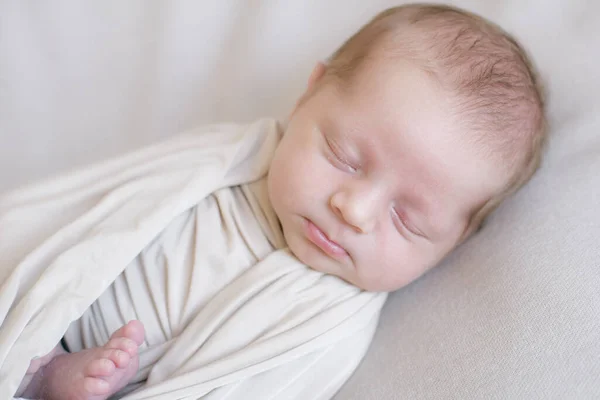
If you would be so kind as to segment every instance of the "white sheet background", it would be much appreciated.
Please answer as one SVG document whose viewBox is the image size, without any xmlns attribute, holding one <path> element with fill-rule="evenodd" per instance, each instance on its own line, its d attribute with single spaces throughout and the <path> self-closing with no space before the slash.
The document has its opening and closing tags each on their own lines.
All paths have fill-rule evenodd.
<svg viewBox="0 0 600 400">
<path fill-rule="evenodd" d="M 0 132 L 2 139 L 0 158 L 0 191 L 79 165 L 126 151 L 194 125 L 211 122 L 251 120 L 259 116 L 284 116 L 299 94 L 314 63 L 329 54 L 349 34 L 379 10 L 397 3 L 393 1 L 331 0 L 323 1 L 232 0 L 147 2 L 143 1 L 4 1 L 0 3 Z M 491 1 L 464 1 L 460 3 L 515 25 L 523 18 L 531 19 L 531 26 L 521 28 L 519 33 L 530 42 L 547 38 L 547 19 L 556 23 L 562 8 L 555 4 L 549 11 L 547 1 L 506 2 Z"/>
<path fill-rule="evenodd" d="M 379 10 L 400 2 L 384 0 L 297 0 L 125 1 L 0 1 L 0 192 L 21 184 L 138 147 L 198 124 L 226 121 L 244 122 L 263 116 L 283 117 L 291 108 L 315 62 L 326 57 L 343 39 Z M 552 346 L 563 345 L 565 353 L 579 354 L 577 364 L 588 368 L 570 368 L 565 360 L 564 383 L 553 374 L 525 374 L 519 387 L 507 367 L 496 381 L 486 381 L 485 375 L 494 376 L 494 354 L 486 359 L 444 357 L 456 379 L 447 384 L 439 381 L 444 375 L 415 364 L 418 356 L 405 350 L 438 320 L 422 315 L 437 310 L 433 306 L 420 308 L 412 295 L 423 286 L 416 285 L 394 297 L 387 307 L 373 350 L 340 398 L 392 399 L 401 394 L 423 398 L 452 398 L 452 390 L 463 387 L 460 398 L 490 398 L 490 392 L 507 399 L 527 392 L 530 399 L 555 384 L 573 390 L 577 377 L 597 371 L 597 355 L 589 343 L 596 343 L 598 326 L 578 325 L 594 317 L 598 298 L 587 296 L 588 311 L 568 327 L 549 311 L 538 311 L 549 299 L 527 295 L 514 303 L 520 305 L 532 303 L 526 321 L 543 321 L 566 336 L 580 338 L 577 348 L 546 340 L 520 343 L 510 354 L 512 366 L 536 362 Z M 550 110 L 555 129 L 548 163 L 555 162 L 554 174 L 571 160 L 582 160 L 579 154 L 600 148 L 597 138 L 600 124 L 595 116 L 600 110 L 600 77 L 596 72 L 600 61 L 600 3 L 589 0 L 483 0 L 465 0 L 453 2 L 494 19 L 519 37 L 530 50 L 549 84 L 551 99 Z M 600 183 L 582 182 L 575 192 L 586 201 L 585 207 L 565 196 L 570 214 L 582 210 L 587 231 L 568 245 L 570 251 L 552 257 L 564 264 L 554 265 L 557 270 L 579 266 L 595 267 L 600 254 L 591 250 L 586 238 L 598 236 L 598 192 L 580 193 Z M 542 247 L 511 258 L 463 255 L 454 261 L 463 273 L 492 267 L 488 264 L 532 265 L 528 260 L 546 260 L 548 249 Z M 564 186 L 555 190 L 552 176 L 547 175 L 515 202 L 542 201 L 557 194 L 567 195 Z M 447 332 L 475 319 L 486 326 L 485 308 L 464 311 L 452 309 L 457 326 L 443 325 Z M 434 288 L 439 302 L 452 293 L 444 279 L 451 272 L 446 268 L 422 280 Z M 552 280 L 542 282 L 560 293 L 577 293 L 589 277 L 559 282 Z M 436 353 L 456 345 L 457 338 L 446 340 L 443 330 L 438 337 L 440 345 L 421 349 L 434 363 Z M 516 227 L 496 222 L 501 234 L 494 248 L 510 242 Z M 520 320 L 510 327 L 520 338 L 536 326 Z M 504 299 L 505 288 L 514 286 L 495 276 L 506 285 L 482 293 Z M 600 391 L 596 385 L 585 380 L 579 384 L 580 394 Z M 520 275 L 521 282 L 530 282 L 519 294 L 543 284 Z M 409 320 L 398 317 L 409 307 L 417 307 Z M 576 171 L 564 178 L 565 185 L 585 173 Z M 397 335 L 410 324 L 415 337 Z M 485 353 L 488 338 L 478 347 L 463 347 Z M 496 220 L 515 220 L 508 210 Z M 400 379 L 410 372 L 424 380 Z M 469 381 L 471 367 L 482 375 Z M 532 215 L 525 205 L 518 217 Z M 559 241 L 550 249 L 558 251 L 565 245 Z M 547 232 L 556 228 L 562 220 L 545 228 Z M 550 243 L 539 239 L 521 243 Z M 541 271 L 547 271 L 548 264 L 540 264 Z M 499 308 L 505 314 L 515 310 Z"/>
<path fill-rule="evenodd" d="M 227 121 L 244 122 L 262 116 L 285 116 L 300 93 L 314 63 L 328 56 L 347 36 L 378 11 L 401 2 L 386 0 L 369 1 L 355 0 L 300 1 L 262 0 L 160 1 L 21 1 L 3 0 L 0 4 L 0 132 L 2 143 L 0 154 L 0 191 L 80 165 L 121 153 L 198 124 Z M 597 26 L 591 23 L 600 9 L 600 5 L 590 1 L 530 0 L 526 1 L 466 0 L 453 2 L 492 18 L 514 32 L 527 43 L 547 74 L 552 73 L 555 85 L 564 96 L 579 96 L 589 92 L 590 73 L 566 74 L 573 68 L 563 56 L 573 52 L 594 54 L 582 38 L 599 35 Z M 573 86 L 573 79 L 581 81 L 581 90 Z"/>
</svg>

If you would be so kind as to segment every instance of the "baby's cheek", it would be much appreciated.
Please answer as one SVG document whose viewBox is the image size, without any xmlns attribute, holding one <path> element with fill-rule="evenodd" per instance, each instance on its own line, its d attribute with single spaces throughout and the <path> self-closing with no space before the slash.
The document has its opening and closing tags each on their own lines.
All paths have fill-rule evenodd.
<svg viewBox="0 0 600 400">
<path fill-rule="evenodd" d="M 398 286 L 402 286 L 408 278 L 410 266 L 414 260 L 409 243 L 397 233 L 391 230 L 378 236 L 376 242 L 369 248 L 370 260 L 367 273 L 365 271 L 365 279 L 369 280 L 370 284 L 380 289 L 389 290 Z"/>
<path fill-rule="evenodd" d="M 288 211 L 304 215 L 309 214 L 325 200 L 332 186 L 333 180 L 331 173 L 332 166 L 327 161 L 317 150 L 312 142 L 288 141 L 271 167 L 277 169 L 272 172 L 274 176 L 274 181 L 280 201 Z"/>
<path fill-rule="evenodd" d="M 303 157 L 298 157 L 297 162 L 293 164 L 297 167 L 290 173 L 290 180 L 297 188 L 302 190 L 303 193 L 307 193 L 320 188 L 323 182 L 326 178 L 326 172 L 316 159 L 310 155 L 307 155 Z"/>
<path fill-rule="evenodd" d="M 310 188 L 309 174 L 306 168 L 306 163 L 302 162 L 298 154 L 293 154 L 281 159 L 279 163 L 273 167 L 278 169 L 274 173 L 273 186 L 276 187 L 276 194 L 280 199 L 278 200 L 285 203 L 287 207 L 296 208 L 301 197 L 307 195 Z"/>
</svg>

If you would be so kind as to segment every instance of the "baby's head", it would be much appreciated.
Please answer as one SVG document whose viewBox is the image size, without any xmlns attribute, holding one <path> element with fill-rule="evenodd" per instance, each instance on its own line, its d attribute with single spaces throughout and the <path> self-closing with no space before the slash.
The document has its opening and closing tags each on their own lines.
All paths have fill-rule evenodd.
<svg viewBox="0 0 600 400">
<path fill-rule="evenodd" d="M 472 14 L 446 6 L 428 5 L 407 5 L 384 11 L 347 41 L 333 56 L 327 65 L 318 64 L 311 75 L 307 89 L 292 114 L 271 166 L 269 176 L 269 194 L 291 251 L 302 261 L 316 270 L 335 275 L 365 290 L 391 291 L 410 283 L 435 265 L 480 227 L 485 217 L 507 197 L 528 181 L 538 167 L 545 133 L 544 105 L 537 78 L 524 52 L 516 42 L 498 27 Z"/>
</svg>

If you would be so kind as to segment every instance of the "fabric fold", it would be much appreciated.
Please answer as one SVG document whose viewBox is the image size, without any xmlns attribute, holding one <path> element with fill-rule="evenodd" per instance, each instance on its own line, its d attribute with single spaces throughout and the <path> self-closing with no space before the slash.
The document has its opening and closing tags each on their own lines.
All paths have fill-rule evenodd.
<svg viewBox="0 0 600 400">
<path fill-rule="evenodd" d="M 246 398 L 239 388 L 250 384 L 267 398 L 273 398 L 307 374 L 305 366 L 333 354 L 346 365 L 357 365 L 369 343 L 386 295 L 361 291 L 336 278 L 319 274 L 299 262 L 286 247 L 267 199 L 265 178 L 274 151 L 282 134 L 277 120 L 263 119 L 247 125 L 222 124 L 194 129 L 164 142 L 89 168 L 0 197 L 0 392 L 14 394 L 32 358 L 46 354 L 64 337 L 72 351 L 103 344 L 114 328 L 134 317 L 146 322 L 146 341 L 140 349 L 140 370 L 133 384 L 121 393 L 128 399 L 157 398 L 198 398 L 227 392 L 227 398 Z M 268 375 L 279 378 L 261 389 L 253 386 Z M 351 371 L 328 382 L 330 388 L 346 380 Z M 332 351 L 353 341 L 355 350 Z"/>
</svg>

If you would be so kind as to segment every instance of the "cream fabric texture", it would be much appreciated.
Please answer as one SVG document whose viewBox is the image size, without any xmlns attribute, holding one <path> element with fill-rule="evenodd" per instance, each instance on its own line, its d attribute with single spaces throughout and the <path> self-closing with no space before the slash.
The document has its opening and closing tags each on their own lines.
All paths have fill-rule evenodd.
<svg viewBox="0 0 600 400">
<path fill-rule="evenodd" d="M 334 277 L 315 272 L 298 261 L 287 249 L 276 217 L 268 201 L 265 178 L 272 155 L 282 134 L 276 121 L 264 119 L 246 126 L 222 125 L 195 129 L 161 144 L 8 195 L 0 200 L 0 264 L 3 284 L 0 293 L 0 393 L 14 394 L 31 358 L 48 353 L 63 337 L 70 352 L 104 344 L 113 331 L 135 317 L 145 323 L 146 339 L 140 350 L 140 369 L 125 399 L 306 399 L 329 399 L 355 369 L 370 343 L 386 294 L 364 292 Z"/>
</svg>

